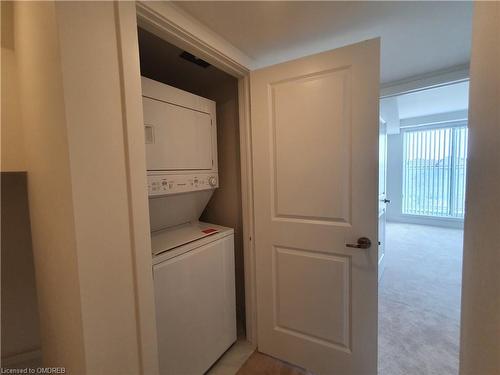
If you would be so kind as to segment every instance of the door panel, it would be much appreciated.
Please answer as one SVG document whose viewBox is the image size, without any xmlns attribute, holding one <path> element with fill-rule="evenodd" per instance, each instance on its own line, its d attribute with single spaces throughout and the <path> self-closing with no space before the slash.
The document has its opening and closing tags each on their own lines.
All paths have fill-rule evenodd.
<svg viewBox="0 0 500 375">
<path fill-rule="evenodd" d="M 359 237 L 369 237 L 374 245 L 378 240 L 377 224 L 378 220 L 378 130 L 379 40 L 375 39 L 350 46 L 251 72 L 251 104 L 254 174 L 255 235 L 257 283 L 258 350 L 306 368 L 318 374 L 375 374 L 377 359 L 377 245 L 367 249 L 346 248 L 346 243 L 355 243 Z"/>
<path fill-rule="evenodd" d="M 276 217 L 285 217 L 348 222 L 350 214 L 349 210 L 350 204 L 349 171 L 347 167 L 350 158 L 349 144 L 344 141 L 349 138 L 350 108 L 347 98 L 349 90 L 349 69 L 338 69 L 270 84 L 272 105 L 271 109 L 273 136 L 273 170 L 275 177 L 274 196 Z M 303 195 L 313 193 L 319 198 L 312 200 L 304 200 Z M 303 131 L 304 124 L 308 124 L 308 132 Z M 332 195 L 342 199 L 328 199 Z M 295 157 L 292 164 L 289 156 Z M 323 166 L 329 165 L 328 170 Z"/>
<path fill-rule="evenodd" d="M 276 288 L 275 292 L 276 328 L 293 335 L 312 341 L 317 341 L 327 346 L 349 349 L 350 324 L 349 319 L 350 297 L 350 261 L 348 257 L 325 254 L 318 252 L 275 247 L 274 262 Z M 324 288 L 327 284 L 330 288 Z"/>
</svg>

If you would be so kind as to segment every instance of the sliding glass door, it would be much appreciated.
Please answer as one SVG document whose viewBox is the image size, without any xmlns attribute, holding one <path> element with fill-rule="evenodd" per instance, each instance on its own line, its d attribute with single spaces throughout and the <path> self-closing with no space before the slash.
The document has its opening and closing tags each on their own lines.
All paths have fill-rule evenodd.
<svg viewBox="0 0 500 375">
<path fill-rule="evenodd" d="M 409 129 L 403 131 L 403 163 L 402 214 L 412 215 L 455 218 L 460 219 L 464 217 L 467 144 L 467 131 L 466 122 L 459 125 Z"/>
</svg>

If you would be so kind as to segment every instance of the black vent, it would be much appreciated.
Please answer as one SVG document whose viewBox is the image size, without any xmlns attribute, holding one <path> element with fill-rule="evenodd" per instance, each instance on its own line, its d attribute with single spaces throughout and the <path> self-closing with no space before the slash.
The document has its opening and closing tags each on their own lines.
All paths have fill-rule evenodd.
<svg viewBox="0 0 500 375">
<path fill-rule="evenodd" d="M 185 51 L 183 51 L 180 55 L 180 57 L 203 68 L 206 68 L 210 66 L 211 65 L 207 62 Z"/>
</svg>

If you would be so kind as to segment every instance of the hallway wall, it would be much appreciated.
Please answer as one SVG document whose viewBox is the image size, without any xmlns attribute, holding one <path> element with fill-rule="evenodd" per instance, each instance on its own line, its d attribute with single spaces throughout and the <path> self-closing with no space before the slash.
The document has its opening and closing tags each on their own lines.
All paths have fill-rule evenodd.
<svg viewBox="0 0 500 375">
<path fill-rule="evenodd" d="M 1 177 L 1 321 L 1 349 L 2 363 L 13 362 L 25 355 L 41 359 L 38 307 L 31 239 L 31 233 L 27 189 L 27 177 L 25 172 L 2 172 Z"/>
<path fill-rule="evenodd" d="M 3 94 L 1 96 L 1 168 L 2 171 L 26 171 L 26 166 L 24 140 L 21 118 L 21 111 L 19 97 L 17 64 L 17 60 L 15 54 L 14 31 L 14 7 L 12 1 L 1 1 L 1 15 L 2 19 L 1 26 L 1 90 Z"/>
<path fill-rule="evenodd" d="M 2 363 L 15 362 L 25 355 L 41 358 L 38 307 L 35 280 L 27 190 L 26 162 L 19 93 L 17 65 L 14 37 L 14 3 L 9 1 L 1 1 L 1 8 L 1 125 L 1 215 L 1 239 L 2 291 L 1 315 L 2 319 L 1 332 L 1 349 Z"/>
<path fill-rule="evenodd" d="M 145 175 L 138 184 L 129 177 L 144 158 L 132 159 L 133 167 L 128 164 L 129 149 L 126 139 L 125 105 L 130 103 L 130 97 L 124 98 L 120 54 L 124 50 L 118 33 L 125 20 L 118 11 L 126 11 L 135 26 L 135 7 L 133 3 L 99 2 L 16 2 L 14 9 L 14 33 L 25 138 L 29 201 L 39 306 L 43 361 L 45 366 L 55 367 L 62 366 L 71 374 L 136 374 L 143 371 L 154 375 L 157 371 L 155 322 L 147 313 L 153 314 L 151 264 L 138 269 L 138 255 L 150 255 L 147 244 L 136 250 L 143 244 L 134 229 L 148 219 L 134 212 L 137 195 L 132 197 L 131 189 L 146 186 Z M 149 281 L 151 293 L 140 293 L 141 307 L 137 307 L 137 289 Z M 133 49 L 124 64 L 132 64 L 137 55 Z M 142 277 L 140 286 L 136 285 L 137 277 Z M 136 31 L 134 26 L 126 30 Z"/>
<path fill-rule="evenodd" d="M 500 374 L 500 300 L 499 296 L 500 276 L 500 222 L 499 218 L 500 206 L 500 105 L 500 27 L 500 2 L 475 2 L 475 11 L 473 24 L 469 118 L 469 151 L 466 204 L 466 213 L 464 233 L 464 258 L 462 304 L 460 375 L 478 374 Z"/>
<path fill-rule="evenodd" d="M 82 373 L 84 368 L 83 332 L 79 289 L 71 183 L 64 103 L 62 88 L 61 64 L 59 58 L 58 29 L 55 3 L 15 3 L 14 14 L 14 32 L 19 80 L 19 86 L 26 146 L 26 168 L 28 172 L 28 189 L 34 254 L 39 303 L 41 336 L 45 364 L 56 366 L 64 365 L 71 372 Z"/>
</svg>

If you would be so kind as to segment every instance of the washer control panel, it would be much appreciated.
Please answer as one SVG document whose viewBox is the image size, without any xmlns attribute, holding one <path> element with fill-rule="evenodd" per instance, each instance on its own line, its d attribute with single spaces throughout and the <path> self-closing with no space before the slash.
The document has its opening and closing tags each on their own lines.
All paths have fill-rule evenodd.
<svg viewBox="0 0 500 375">
<path fill-rule="evenodd" d="M 182 193 L 218 188 L 218 178 L 217 174 L 209 174 L 194 174 L 176 175 L 168 174 L 148 175 L 148 196 L 158 196 Z"/>
</svg>

